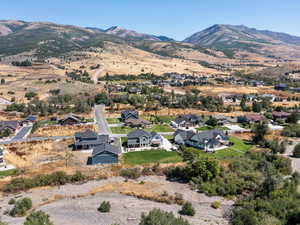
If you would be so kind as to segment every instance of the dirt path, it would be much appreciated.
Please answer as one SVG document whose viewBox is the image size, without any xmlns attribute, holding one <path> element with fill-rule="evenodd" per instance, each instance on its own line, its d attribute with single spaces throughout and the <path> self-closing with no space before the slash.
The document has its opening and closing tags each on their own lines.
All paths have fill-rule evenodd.
<svg viewBox="0 0 300 225">
<path fill-rule="evenodd" d="M 100 66 L 99 70 L 98 68 L 97 70 L 94 74 L 92 78 L 92 79 L 94 82 L 94 84 L 97 84 L 98 82 L 98 78 L 100 74 L 104 69 L 104 67 Z"/>
<path fill-rule="evenodd" d="M 290 159 L 291 159 L 293 171 L 295 172 L 296 170 L 299 174 L 300 172 L 300 158 L 295 158 L 291 155 L 293 155 L 293 151 L 295 146 L 300 143 L 300 139 L 298 138 L 294 138 L 293 140 L 293 144 L 287 146 L 285 154 L 282 155 Z"/>
</svg>

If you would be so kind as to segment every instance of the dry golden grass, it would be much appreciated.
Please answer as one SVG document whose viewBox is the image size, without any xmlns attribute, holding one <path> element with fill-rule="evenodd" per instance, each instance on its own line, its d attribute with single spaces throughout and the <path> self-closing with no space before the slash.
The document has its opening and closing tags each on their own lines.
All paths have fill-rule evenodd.
<svg viewBox="0 0 300 225">
<path fill-rule="evenodd" d="M 77 132 L 81 132 L 88 129 L 95 131 L 96 131 L 96 126 L 93 124 L 90 124 L 86 125 L 75 125 L 57 126 L 51 126 L 39 128 L 30 136 L 36 137 L 41 136 L 41 137 L 50 136 L 72 136 Z"/>
</svg>

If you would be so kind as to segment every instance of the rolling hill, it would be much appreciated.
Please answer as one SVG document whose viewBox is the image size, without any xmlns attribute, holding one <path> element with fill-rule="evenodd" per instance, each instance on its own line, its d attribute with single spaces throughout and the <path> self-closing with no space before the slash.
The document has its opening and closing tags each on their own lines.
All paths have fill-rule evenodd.
<svg viewBox="0 0 300 225">
<path fill-rule="evenodd" d="M 300 47 L 300 42 L 300 37 L 294 36 L 288 34 L 276 32 L 265 30 L 258 30 L 254 28 L 250 28 L 242 25 L 227 25 L 217 24 L 194 34 L 182 41 L 189 43 L 206 47 L 224 50 L 224 49 L 231 50 L 235 52 L 240 51 L 245 51 L 253 53 L 264 54 L 264 55 L 277 53 L 273 49 L 283 46 L 294 46 Z M 298 52 L 300 48 L 297 48 Z"/>
</svg>

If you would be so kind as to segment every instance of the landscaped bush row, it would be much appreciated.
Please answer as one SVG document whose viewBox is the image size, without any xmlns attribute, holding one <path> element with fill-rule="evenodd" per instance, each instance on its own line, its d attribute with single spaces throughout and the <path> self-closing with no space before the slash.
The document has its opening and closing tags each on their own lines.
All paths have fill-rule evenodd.
<svg viewBox="0 0 300 225">
<path fill-rule="evenodd" d="M 36 176 L 32 178 L 17 178 L 13 179 L 10 183 L 4 186 L 3 191 L 6 192 L 14 192 L 18 191 L 27 190 L 36 187 L 54 185 L 63 185 L 67 183 L 74 183 L 86 180 L 86 176 L 84 175 L 80 172 L 76 172 L 76 173 L 72 175 L 67 175 L 65 172 L 59 171 L 51 174 L 41 175 Z"/>
</svg>

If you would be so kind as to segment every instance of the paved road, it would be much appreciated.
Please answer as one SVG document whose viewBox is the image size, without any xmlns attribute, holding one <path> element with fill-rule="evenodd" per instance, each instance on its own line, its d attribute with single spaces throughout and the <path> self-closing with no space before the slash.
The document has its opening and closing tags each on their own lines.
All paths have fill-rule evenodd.
<svg viewBox="0 0 300 225">
<path fill-rule="evenodd" d="M 13 140 L 13 139 L 6 141 L 4 141 L 0 142 L 0 144 L 10 144 L 20 142 L 25 142 L 38 141 L 51 140 L 55 140 L 70 139 L 75 137 L 73 136 L 50 136 L 48 137 L 37 137 L 21 139 L 17 139 Z"/>
<path fill-rule="evenodd" d="M 104 110 L 105 110 L 105 106 L 103 105 L 95 105 L 95 114 L 96 120 L 100 134 L 112 135 L 112 132 L 107 122 Z"/>
<path fill-rule="evenodd" d="M 32 128 L 32 126 L 26 126 L 22 128 L 11 140 L 17 140 L 26 138 L 30 133 Z"/>
<path fill-rule="evenodd" d="M 298 172 L 299 174 L 300 172 L 300 158 L 296 158 L 292 157 L 293 151 L 295 146 L 299 143 L 300 143 L 300 139 L 299 138 L 295 138 L 294 140 L 293 138 L 293 143 L 292 145 L 288 145 L 286 151 L 284 155 L 283 153 L 283 156 L 288 157 L 290 160 L 291 158 L 292 166 L 293 170 Z"/>
</svg>

